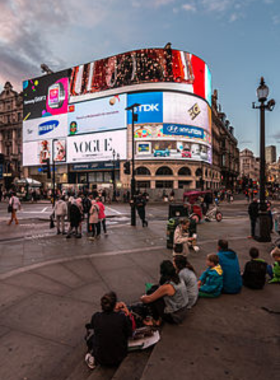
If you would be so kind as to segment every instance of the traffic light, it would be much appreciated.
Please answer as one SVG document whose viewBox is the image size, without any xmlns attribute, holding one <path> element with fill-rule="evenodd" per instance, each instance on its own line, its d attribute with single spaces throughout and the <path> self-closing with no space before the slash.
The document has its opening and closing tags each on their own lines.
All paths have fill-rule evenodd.
<svg viewBox="0 0 280 380">
<path fill-rule="evenodd" d="M 48 157 L 45 161 L 44 159 L 44 164 L 42 170 L 42 172 L 47 173 L 47 178 L 50 179 L 51 177 L 50 159 Z"/>
<path fill-rule="evenodd" d="M 129 175 L 131 174 L 130 166 L 130 162 L 128 161 L 124 163 L 124 174 Z"/>
</svg>

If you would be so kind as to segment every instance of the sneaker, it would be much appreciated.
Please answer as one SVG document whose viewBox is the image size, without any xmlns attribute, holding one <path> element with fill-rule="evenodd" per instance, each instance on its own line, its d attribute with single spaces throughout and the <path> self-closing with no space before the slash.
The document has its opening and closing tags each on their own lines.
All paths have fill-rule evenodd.
<svg viewBox="0 0 280 380">
<path fill-rule="evenodd" d="M 66 239 L 70 239 L 71 237 L 71 235 L 67 234 Z"/>
<path fill-rule="evenodd" d="M 196 252 L 199 252 L 200 250 L 201 249 L 197 246 L 193 246 L 193 250 Z"/>
<path fill-rule="evenodd" d="M 91 241 L 95 241 L 95 237 L 89 237 L 90 242 Z"/>
<path fill-rule="evenodd" d="M 253 236 L 247 236 L 248 239 L 253 239 Z"/>
<path fill-rule="evenodd" d="M 57 235 L 60 235 L 62 233 L 59 231 L 58 230 Z"/>
<path fill-rule="evenodd" d="M 88 352 L 85 356 L 85 361 L 87 365 L 90 369 L 94 369 L 96 367 L 95 362 L 95 360 L 93 356 L 89 353 Z"/>
</svg>

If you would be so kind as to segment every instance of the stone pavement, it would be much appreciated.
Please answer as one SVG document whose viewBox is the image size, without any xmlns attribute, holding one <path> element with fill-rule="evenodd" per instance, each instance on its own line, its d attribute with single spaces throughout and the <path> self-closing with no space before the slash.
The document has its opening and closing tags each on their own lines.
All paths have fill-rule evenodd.
<svg viewBox="0 0 280 380">
<path fill-rule="evenodd" d="M 143 366 L 139 376 L 130 371 L 125 377 L 111 370 L 89 372 L 83 363 L 84 349 L 83 343 L 84 325 L 99 308 L 99 299 L 106 291 L 114 289 L 122 300 L 128 303 L 137 302 L 144 291 L 144 282 L 156 282 L 159 275 L 159 264 L 164 259 L 171 258 L 171 252 L 165 248 L 165 237 L 166 221 L 149 222 L 149 228 L 120 226 L 110 229 L 108 237 L 102 237 L 99 241 L 91 242 L 86 239 L 66 239 L 61 236 L 38 237 L 0 243 L 0 380 L 43 380 L 47 379 L 60 380 L 108 379 L 131 379 L 156 380 L 192 378 L 199 379 L 262 380 L 266 378 L 276 379 L 279 356 L 279 286 L 267 284 L 263 291 L 251 291 L 245 288 L 239 296 L 224 296 L 214 300 L 200 300 L 182 326 L 163 326 L 161 340 Z M 272 244 L 260 244 L 247 239 L 249 228 L 247 219 L 230 219 L 219 223 L 204 223 L 199 226 L 201 253 L 191 253 L 190 259 L 199 274 L 205 267 L 205 254 L 216 251 L 216 240 L 221 237 L 229 239 L 231 247 L 237 251 L 242 268 L 247 259 L 249 247 L 253 245 L 260 247 L 262 256 L 270 262 L 269 252 Z M 140 361 L 144 354 L 140 353 L 136 362 Z"/>
</svg>

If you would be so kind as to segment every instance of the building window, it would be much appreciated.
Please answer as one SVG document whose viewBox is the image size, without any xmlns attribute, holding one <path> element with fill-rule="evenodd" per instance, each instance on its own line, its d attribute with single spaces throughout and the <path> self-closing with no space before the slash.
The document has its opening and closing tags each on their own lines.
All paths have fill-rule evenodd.
<svg viewBox="0 0 280 380">
<path fill-rule="evenodd" d="M 171 176 L 173 175 L 173 171 L 168 167 L 161 167 L 157 169 L 156 174 L 156 175 L 161 176 Z"/>
<path fill-rule="evenodd" d="M 161 189 L 165 188 L 166 189 L 173 188 L 173 181 L 156 181 L 156 188 L 161 188 Z"/>
<path fill-rule="evenodd" d="M 148 168 L 144 167 L 139 167 L 137 168 L 136 169 L 136 175 L 143 176 L 147 175 L 151 175 L 150 170 Z"/>
<path fill-rule="evenodd" d="M 181 189 L 189 189 L 191 187 L 192 181 L 178 181 L 178 187 Z"/>
<path fill-rule="evenodd" d="M 139 189 L 146 189 L 150 188 L 150 181 L 136 181 L 136 188 Z"/>
<path fill-rule="evenodd" d="M 195 173 L 196 177 L 201 177 L 202 176 L 202 172 L 201 168 L 198 168 Z"/>
<path fill-rule="evenodd" d="M 187 167 L 183 167 L 179 169 L 178 174 L 180 176 L 191 176 L 191 170 Z"/>
</svg>

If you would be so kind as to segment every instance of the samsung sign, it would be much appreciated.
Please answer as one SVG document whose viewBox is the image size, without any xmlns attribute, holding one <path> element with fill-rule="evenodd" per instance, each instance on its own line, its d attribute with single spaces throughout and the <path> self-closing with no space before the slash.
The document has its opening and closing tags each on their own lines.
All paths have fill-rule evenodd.
<svg viewBox="0 0 280 380">
<path fill-rule="evenodd" d="M 29 142 L 36 141 L 44 139 L 63 138 L 67 137 L 67 114 L 63 114 L 61 115 L 45 117 L 34 119 L 26 120 L 23 125 L 23 143 Z"/>
<path fill-rule="evenodd" d="M 162 92 L 148 92 L 146 93 L 142 93 L 128 94 L 127 103 L 128 107 L 136 103 L 140 104 L 135 110 L 138 115 L 138 121 L 134 124 L 155 123 L 163 123 L 163 96 Z M 132 115 L 131 111 L 128 111 L 128 124 L 132 124 Z"/>
<path fill-rule="evenodd" d="M 38 132 L 39 136 L 44 135 L 51 132 L 52 131 L 59 126 L 59 121 L 57 120 L 52 120 L 47 122 L 41 123 L 38 127 Z"/>
</svg>

